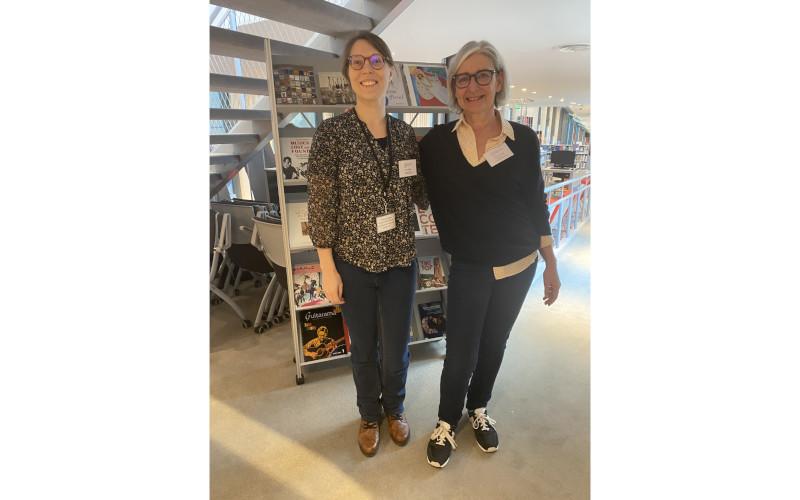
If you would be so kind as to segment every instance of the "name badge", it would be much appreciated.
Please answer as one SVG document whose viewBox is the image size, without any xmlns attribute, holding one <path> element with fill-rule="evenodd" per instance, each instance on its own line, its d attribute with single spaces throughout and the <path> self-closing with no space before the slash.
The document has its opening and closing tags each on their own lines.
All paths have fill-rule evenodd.
<svg viewBox="0 0 800 500">
<path fill-rule="evenodd" d="M 417 175 L 416 164 L 416 159 L 410 159 L 408 160 L 400 160 L 398 164 L 400 178 L 408 177 Z"/>
<path fill-rule="evenodd" d="M 394 229 L 396 226 L 395 213 L 389 213 L 384 215 L 376 217 L 377 228 L 377 232 L 380 233 L 388 231 Z"/>
<path fill-rule="evenodd" d="M 502 143 L 502 144 L 489 150 L 485 152 L 485 158 L 488 163 L 493 167 L 514 155 L 506 143 Z"/>
</svg>

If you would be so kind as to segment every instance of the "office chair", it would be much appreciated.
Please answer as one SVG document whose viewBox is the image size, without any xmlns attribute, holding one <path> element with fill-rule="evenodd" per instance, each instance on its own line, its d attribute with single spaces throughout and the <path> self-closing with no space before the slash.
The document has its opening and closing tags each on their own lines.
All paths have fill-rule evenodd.
<svg viewBox="0 0 800 500">
<path fill-rule="evenodd" d="M 211 236 L 211 243 L 212 259 L 209 280 L 210 291 L 219 299 L 229 305 L 241 320 L 243 328 L 248 328 L 253 325 L 245 316 L 240 307 L 234 302 L 230 296 L 213 283 L 219 269 L 219 265 L 224 255 L 230 247 L 230 230 L 231 218 L 229 214 L 219 214 L 212 210 L 210 220 L 212 229 Z"/>
<path fill-rule="evenodd" d="M 273 278 L 269 285 L 269 289 L 280 288 L 275 294 L 269 309 L 264 326 L 256 327 L 262 330 L 289 318 L 288 300 L 289 294 L 286 271 L 286 261 L 283 243 L 283 236 L 280 219 L 263 215 L 259 217 L 253 217 L 254 231 L 252 242 L 253 246 L 261 251 L 274 270 Z M 267 294 L 264 295 L 257 319 L 261 319 L 267 306 Z M 260 333 L 257 328 L 256 332 Z"/>
</svg>

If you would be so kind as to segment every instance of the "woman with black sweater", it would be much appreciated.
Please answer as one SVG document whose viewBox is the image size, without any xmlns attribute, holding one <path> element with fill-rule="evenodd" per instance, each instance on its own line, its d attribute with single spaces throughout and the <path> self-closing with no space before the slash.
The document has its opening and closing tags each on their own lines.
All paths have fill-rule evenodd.
<svg viewBox="0 0 800 500">
<path fill-rule="evenodd" d="M 534 131 L 526 126 L 504 120 L 496 109 L 502 104 L 508 90 L 508 75 L 498 51 L 489 42 L 466 43 L 453 58 L 448 68 L 448 87 L 452 105 L 461 115 L 459 120 L 433 128 L 420 143 L 422 170 L 442 246 L 452 257 L 448 290 L 448 325 L 446 355 L 440 382 L 440 400 L 437 425 L 428 443 L 427 460 L 433 467 L 445 467 L 456 444 L 454 432 L 461 418 L 465 403 L 478 445 L 484 452 L 494 452 L 500 447 L 494 421 L 486 410 L 501 363 L 509 334 L 532 282 L 540 253 L 547 264 L 543 276 L 545 305 L 551 305 L 558 296 L 560 285 L 553 249 L 548 210 L 539 162 L 539 141 Z"/>
</svg>

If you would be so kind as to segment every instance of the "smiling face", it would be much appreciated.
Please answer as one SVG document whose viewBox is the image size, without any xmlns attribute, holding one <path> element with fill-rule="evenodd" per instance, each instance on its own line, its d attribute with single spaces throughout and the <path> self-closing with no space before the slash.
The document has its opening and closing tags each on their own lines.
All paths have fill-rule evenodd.
<svg viewBox="0 0 800 500">
<path fill-rule="evenodd" d="M 389 65 L 385 63 L 381 69 L 374 69 L 367 59 L 362 67 L 359 71 L 348 66 L 348 74 L 352 88 L 358 100 L 367 101 L 384 101 L 388 87 L 391 74 L 391 69 Z M 366 59 L 375 54 L 382 55 L 375 47 L 365 40 L 359 39 L 353 45 L 349 55 L 353 56 L 357 55 L 362 56 Z"/>
<path fill-rule="evenodd" d="M 497 93 L 501 91 L 503 83 L 503 73 L 494 74 L 492 81 L 486 86 L 479 85 L 474 78 L 470 79 L 469 85 L 465 88 L 455 88 L 455 95 L 458 105 L 462 108 L 464 112 L 469 114 L 484 113 L 494 110 L 495 97 Z M 477 53 L 466 58 L 456 71 L 457 74 L 462 73 L 466 73 L 473 74 L 481 70 L 494 70 L 495 68 L 490 58 L 483 54 Z"/>
</svg>

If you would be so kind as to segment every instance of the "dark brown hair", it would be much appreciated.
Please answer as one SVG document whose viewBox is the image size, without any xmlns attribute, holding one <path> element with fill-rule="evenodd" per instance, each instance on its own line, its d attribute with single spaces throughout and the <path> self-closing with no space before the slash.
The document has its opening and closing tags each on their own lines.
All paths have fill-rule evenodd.
<svg viewBox="0 0 800 500">
<path fill-rule="evenodd" d="M 348 64 L 348 58 L 353 46 L 358 40 L 363 40 L 374 46 L 384 59 L 387 65 L 393 67 L 394 64 L 389 47 L 381 38 L 373 33 L 365 31 L 361 31 L 352 37 L 345 45 L 342 55 L 343 60 L 342 73 L 349 83 L 351 81 L 348 72 L 349 62 Z"/>
</svg>

